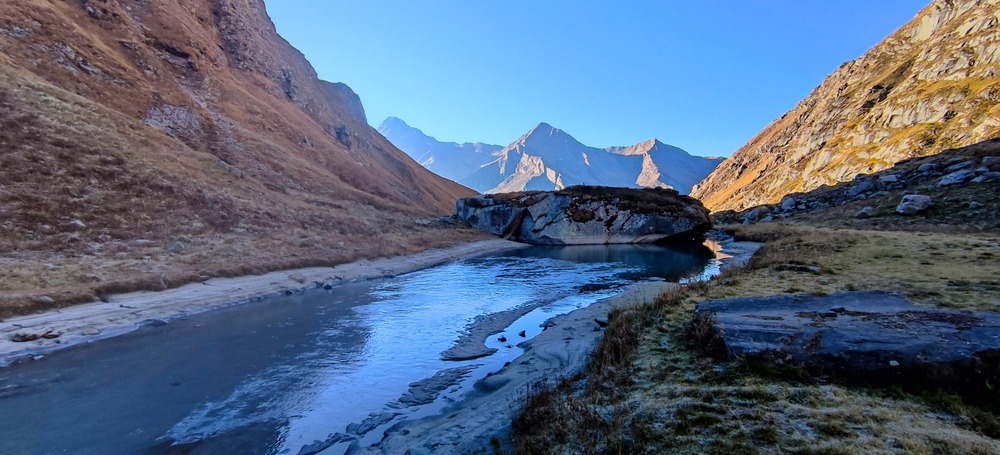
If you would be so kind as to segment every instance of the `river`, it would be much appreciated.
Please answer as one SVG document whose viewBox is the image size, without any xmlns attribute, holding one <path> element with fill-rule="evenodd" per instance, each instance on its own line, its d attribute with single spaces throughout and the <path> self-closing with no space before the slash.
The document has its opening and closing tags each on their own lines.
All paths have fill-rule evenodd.
<svg viewBox="0 0 1000 455">
<path fill-rule="evenodd" d="M 141 329 L 125 335 L 67 349 L 0 370 L 0 453 L 34 454 L 189 453 L 251 453 L 294 454 L 325 449 L 327 453 L 342 453 L 348 443 L 375 443 L 385 429 L 396 422 L 438 413 L 447 403 L 461 399 L 474 382 L 522 354 L 516 344 L 539 333 L 545 320 L 617 294 L 631 282 L 653 279 L 676 281 L 686 277 L 712 274 L 718 267 L 711 250 L 703 246 L 617 246 L 533 247 L 459 261 L 391 278 L 341 285 L 329 290 L 317 289 L 208 312 Z M 440 354 L 454 345 L 476 318 L 526 306 L 533 308 L 501 332 L 491 335 L 486 344 L 497 351 L 491 355 L 463 361 L 443 361 Z"/>
</svg>

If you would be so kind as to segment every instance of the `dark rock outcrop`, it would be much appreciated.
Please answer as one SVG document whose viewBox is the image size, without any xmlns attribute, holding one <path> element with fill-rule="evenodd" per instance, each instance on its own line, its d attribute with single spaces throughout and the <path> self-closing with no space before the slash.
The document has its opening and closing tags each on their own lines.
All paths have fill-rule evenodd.
<svg viewBox="0 0 1000 455">
<path fill-rule="evenodd" d="M 696 309 L 695 326 L 700 328 L 702 346 L 711 346 L 710 352 L 721 358 L 742 358 L 801 368 L 813 374 L 832 375 L 849 380 L 878 385 L 892 385 L 928 382 L 965 391 L 996 383 L 1000 378 L 1000 314 L 920 308 L 898 295 L 881 292 L 846 292 L 823 296 L 801 295 L 725 299 L 702 302 Z"/>
<path fill-rule="evenodd" d="M 527 243 L 557 245 L 572 244 L 651 243 L 673 237 L 699 235 L 712 227 L 712 220 L 707 210 L 699 201 L 668 189 L 638 189 L 586 186 L 576 186 L 553 192 L 536 191 L 485 195 L 462 199 L 457 202 L 456 216 L 476 228 L 507 238 Z"/>
</svg>

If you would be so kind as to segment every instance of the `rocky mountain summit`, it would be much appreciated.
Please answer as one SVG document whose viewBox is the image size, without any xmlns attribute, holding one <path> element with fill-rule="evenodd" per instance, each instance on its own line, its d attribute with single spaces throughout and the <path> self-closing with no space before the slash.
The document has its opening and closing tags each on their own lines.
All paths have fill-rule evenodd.
<svg viewBox="0 0 1000 455">
<path fill-rule="evenodd" d="M 585 186 L 575 186 L 560 190 L 491 194 L 462 199 L 457 202 L 456 217 L 474 227 L 496 235 L 531 244 L 558 245 L 587 244 L 651 243 L 680 236 L 696 236 L 710 229 L 713 222 L 708 212 L 699 201 L 680 194 L 673 190 L 660 188 L 638 189 Z"/>
<path fill-rule="evenodd" d="M 438 141 L 396 118 L 389 118 L 381 124 L 378 130 L 397 146 L 430 170 L 483 193 L 512 192 L 528 190 L 553 190 L 575 185 L 594 185 L 624 187 L 671 188 L 685 194 L 715 168 L 723 158 L 693 156 L 681 149 L 652 139 L 631 146 L 600 148 L 586 146 L 564 131 L 543 122 L 506 147 L 479 143 L 458 144 Z"/>
<path fill-rule="evenodd" d="M 911 21 L 862 56 L 839 67 L 805 99 L 758 134 L 691 191 L 712 210 L 741 209 L 765 203 L 775 203 L 786 194 L 808 190 L 853 179 L 855 175 L 880 171 L 903 159 L 928 155 L 943 149 L 963 146 L 1000 136 L 1000 4 L 990 0 L 935 0 Z"/>
<path fill-rule="evenodd" d="M 343 261 L 359 255 L 385 254 L 413 242 L 371 242 L 371 234 L 422 236 L 412 229 L 413 218 L 449 213 L 457 198 L 472 194 L 468 189 L 428 172 L 368 126 L 360 100 L 347 85 L 321 81 L 305 57 L 277 34 L 261 0 L 138 2 L 116 0 L 57 2 L 32 0 L 4 3 L 4 19 L 0 25 L 0 203 L 0 254 L 15 261 L 0 272 L 0 303 L 25 308 L 92 299 L 101 292 L 139 288 L 162 288 L 216 274 L 239 274 L 297 265 Z"/>
</svg>

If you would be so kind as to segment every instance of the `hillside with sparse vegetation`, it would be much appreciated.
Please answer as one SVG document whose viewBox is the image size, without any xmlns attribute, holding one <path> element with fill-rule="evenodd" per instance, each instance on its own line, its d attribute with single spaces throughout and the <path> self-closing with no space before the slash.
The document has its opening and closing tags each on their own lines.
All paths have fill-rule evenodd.
<svg viewBox="0 0 1000 455">
<path fill-rule="evenodd" d="M 261 0 L 228 0 L 136 3 L 121 1 L 46 2 L 4 2 L 0 40 L 0 317 L 95 300 L 106 294 L 137 289 L 161 289 L 214 276 L 229 276 L 405 253 L 473 238 L 478 234 L 417 221 L 451 213 L 455 200 L 473 191 L 429 173 L 368 126 L 359 98 L 345 85 L 321 81 L 303 56 L 277 35 Z"/>
<path fill-rule="evenodd" d="M 777 202 L 782 196 L 851 180 L 856 175 L 881 171 L 904 159 L 934 154 L 945 149 L 969 145 L 1000 136 L 1000 3 L 984 0 L 935 0 L 907 24 L 857 59 L 843 64 L 822 82 L 810 95 L 751 139 L 693 189 L 691 195 L 700 199 L 712 210 L 743 209 L 761 204 Z"/>
</svg>

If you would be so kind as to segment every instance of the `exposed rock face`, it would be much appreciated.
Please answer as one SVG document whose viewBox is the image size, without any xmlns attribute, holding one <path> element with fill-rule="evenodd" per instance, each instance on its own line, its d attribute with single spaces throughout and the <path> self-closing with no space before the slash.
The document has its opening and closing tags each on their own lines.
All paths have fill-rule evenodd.
<svg viewBox="0 0 1000 455">
<path fill-rule="evenodd" d="M 1000 314 L 918 308 L 900 296 L 881 292 L 847 292 L 824 296 L 803 295 L 741 298 L 706 301 L 697 305 L 695 318 L 712 326 L 703 342 L 721 341 L 714 353 L 719 356 L 748 358 L 783 365 L 794 365 L 819 374 L 831 374 L 872 384 L 896 384 L 924 380 L 962 388 L 979 388 L 1000 380 Z"/>
<path fill-rule="evenodd" d="M 627 147 L 595 148 L 584 145 L 568 134 L 545 123 L 540 124 L 507 147 L 478 143 L 463 144 L 440 142 L 396 118 L 389 118 L 381 124 L 378 130 L 397 146 L 426 167 L 439 174 L 483 193 L 512 192 L 528 190 L 554 190 L 581 184 L 623 187 L 672 188 L 684 193 L 710 173 L 721 162 L 722 158 L 692 156 L 683 150 L 653 139 Z"/>
<path fill-rule="evenodd" d="M 962 184 L 976 177 L 976 173 L 969 170 L 960 170 L 944 176 L 939 182 L 937 186 L 948 186 Z"/>
<path fill-rule="evenodd" d="M 778 201 L 784 195 L 850 180 L 857 174 L 880 171 L 903 159 L 927 155 L 946 148 L 968 145 L 1000 135 L 1000 6 L 996 0 L 936 0 L 911 21 L 861 57 L 842 65 L 806 98 L 739 149 L 691 192 L 713 210 L 740 209 Z"/>
<path fill-rule="evenodd" d="M 533 244 L 569 245 L 574 244 L 649 243 L 673 237 L 699 235 L 712 227 L 712 221 L 707 210 L 696 200 L 668 189 L 640 189 L 576 186 L 553 192 L 539 191 L 486 195 L 462 199 L 457 202 L 456 216 L 476 228 L 507 238 Z"/>
</svg>

